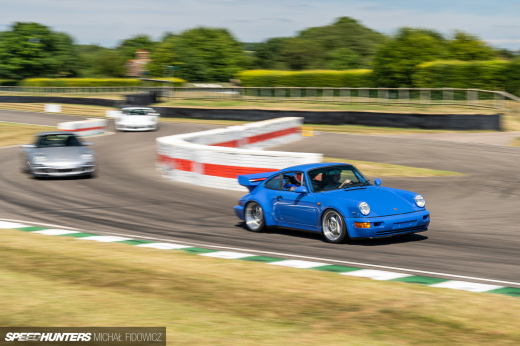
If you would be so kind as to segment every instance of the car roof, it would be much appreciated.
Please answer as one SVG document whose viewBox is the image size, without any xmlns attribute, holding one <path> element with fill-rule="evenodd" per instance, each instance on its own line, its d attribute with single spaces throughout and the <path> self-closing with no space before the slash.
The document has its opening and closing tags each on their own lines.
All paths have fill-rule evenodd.
<svg viewBox="0 0 520 346">
<path fill-rule="evenodd" d="M 340 165 L 347 166 L 352 166 L 351 164 L 345 163 L 335 162 L 337 163 L 331 162 L 327 162 L 329 163 L 315 163 L 299 165 L 288 167 L 284 169 L 281 170 L 282 172 L 299 170 L 297 171 L 306 171 L 311 170 L 317 168 L 332 166 L 336 166 Z"/>
<path fill-rule="evenodd" d="M 149 107 L 144 107 L 135 106 L 131 107 L 124 107 L 120 109 L 123 110 L 128 110 L 139 109 L 154 110 L 153 108 Z"/>
<path fill-rule="evenodd" d="M 37 133 L 36 136 L 56 135 L 62 134 L 75 135 L 76 135 L 74 132 L 70 131 L 63 131 L 57 130 L 55 131 L 49 131 Z"/>
</svg>

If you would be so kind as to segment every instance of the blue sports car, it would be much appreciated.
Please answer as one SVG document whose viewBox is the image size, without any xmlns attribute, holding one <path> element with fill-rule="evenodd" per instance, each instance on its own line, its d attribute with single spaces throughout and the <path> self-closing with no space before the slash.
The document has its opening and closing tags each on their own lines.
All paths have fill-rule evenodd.
<svg viewBox="0 0 520 346">
<path fill-rule="evenodd" d="M 242 220 L 250 231 L 259 232 L 268 227 L 283 227 L 318 232 L 322 233 L 327 241 L 333 243 L 340 243 L 350 239 L 389 237 L 426 231 L 430 222 L 430 213 L 425 208 L 425 201 L 422 195 L 407 191 L 381 186 L 381 179 L 375 179 L 373 185 L 360 171 L 350 164 L 334 163 L 318 163 L 290 167 L 274 172 L 251 174 L 238 176 L 238 183 L 248 188 L 250 192 L 241 198 L 234 209 L 237 216 Z"/>
</svg>

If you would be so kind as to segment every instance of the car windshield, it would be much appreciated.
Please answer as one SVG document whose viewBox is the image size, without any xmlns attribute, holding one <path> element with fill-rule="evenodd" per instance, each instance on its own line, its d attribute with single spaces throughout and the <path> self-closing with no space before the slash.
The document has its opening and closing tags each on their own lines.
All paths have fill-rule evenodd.
<svg viewBox="0 0 520 346">
<path fill-rule="evenodd" d="M 37 141 L 36 146 L 41 148 L 50 147 L 59 147 L 78 146 L 82 146 L 81 142 L 78 139 L 75 135 L 69 134 L 50 134 L 44 135 L 39 137 Z"/>
<path fill-rule="evenodd" d="M 123 114 L 128 115 L 150 115 L 148 114 L 153 112 L 152 111 L 148 109 L 123 109 L 122 112 Z"/>
<path fill-rule="evenodd" d="M 339 166 L 334 166 L 318 168 L 310 171 L 308 173 L 311 183 L 313 191 L 318 192 L 342 189 L 370 185 L 369 180 L 364 177 L 355 167 L 348 165 L 343 165 Z"/>
</svg>

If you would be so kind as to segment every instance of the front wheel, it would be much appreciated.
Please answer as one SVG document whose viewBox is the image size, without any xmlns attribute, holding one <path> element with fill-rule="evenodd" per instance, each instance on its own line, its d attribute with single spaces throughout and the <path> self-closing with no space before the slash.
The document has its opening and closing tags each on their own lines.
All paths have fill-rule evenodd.
<svg viewBox="0 0 520 346">
<path fill-rule="evenodd" d="M 322 218 L 322 231 L 323 235 L 328 242 L 333 243 L 341 243 L 348 239 L 348 234 L 345 223 L 341 214 L 334 210 L 327 210 L 324 214 Z"/>
<path fill-rule="evenodd" d="M 255 232 L 262 232 L 265 228 L 265 220 L 263 210 L 261 206 L 256 202 L 253 201 L 247 204 L 245 210 L 245 222 L 246 226 L 250 231 Z"/>
</svg>

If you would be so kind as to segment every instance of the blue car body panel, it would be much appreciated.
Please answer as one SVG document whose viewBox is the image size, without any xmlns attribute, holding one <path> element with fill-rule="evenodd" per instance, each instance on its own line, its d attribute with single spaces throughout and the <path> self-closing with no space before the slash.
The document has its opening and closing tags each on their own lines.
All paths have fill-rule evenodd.
<svg viewBox="0 0 520 346">
<path fill-rule="evenodd" d="M 417 206 L 414 199 L 417 194 L 409 191 L 380 186 L 369 185 L 328 191 L 300 193 L 293 191 L 289 191 L 269 189 L 264 186 L 270 177 L 283 173 L 299 171 L 304 173 L 309 180 L 308 172 L 316 168 L 345 165 L 345 164 L 320 163 L 289 167 L 277 172 L 243 175 L 238 177 L 239 183 L 247 187 L 251 191 L 241 198 L 238 204 L 234 209 L 237 216 L 240 220 L 245 220 L 244 209 L 248 202 L 255 201 L 264 209 L 265 226 L 274 226 L 321 232 L 321 216 L 328 209 L 334 209 L 342 214 L 350 239 L 363 238 L 379 238 L 418 232 L 427 231 L 430 221 L 430 212 L 424 207 Z M 359 208 L 360 202 L 366 202 L 370 207 L 370 214 L 362 215 Z M 370 228 L 357 228 L 356 223 L 370 224 Z"/>
</svg>

